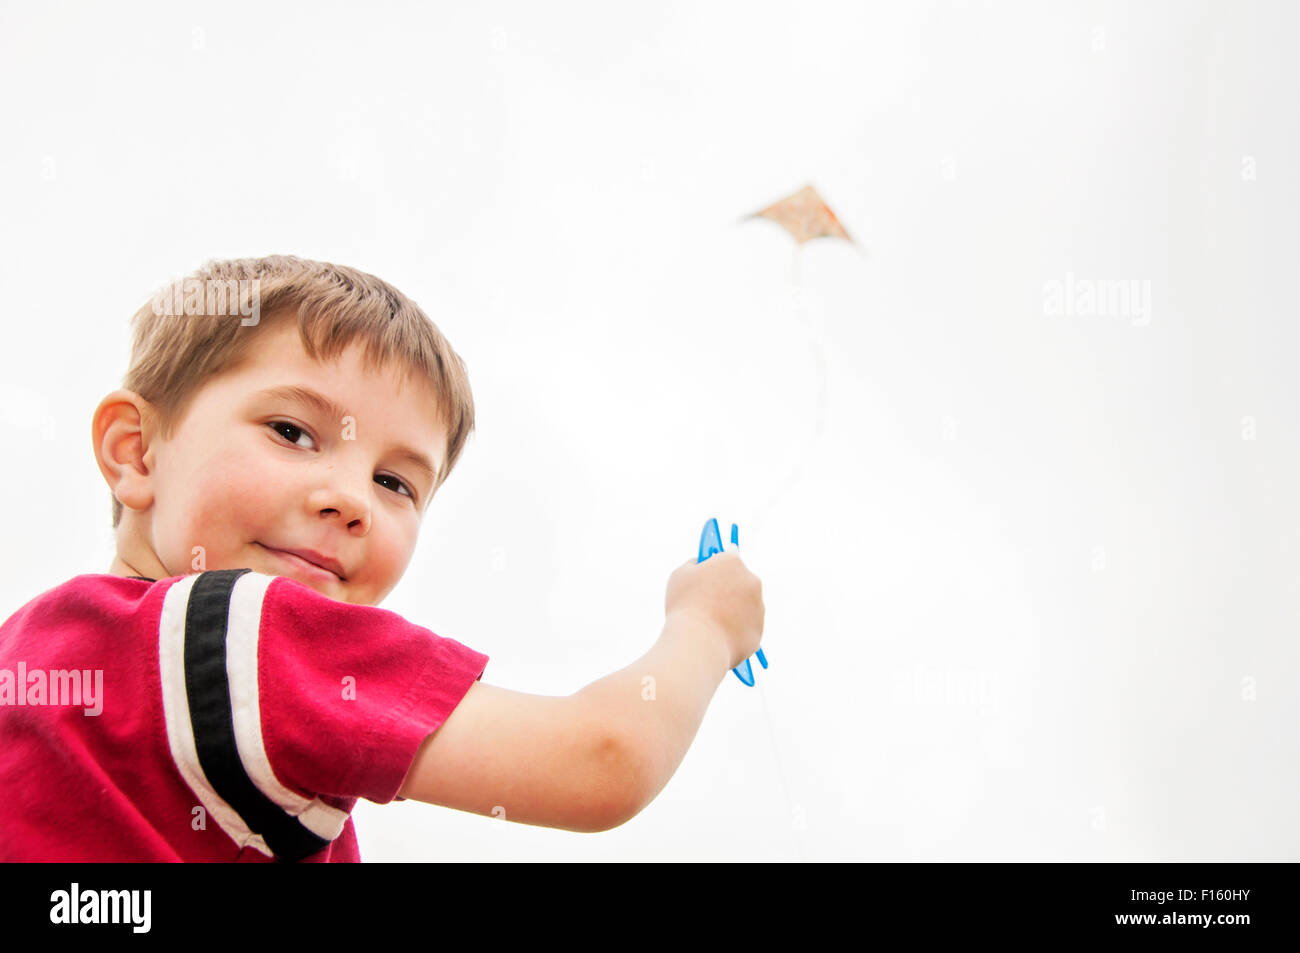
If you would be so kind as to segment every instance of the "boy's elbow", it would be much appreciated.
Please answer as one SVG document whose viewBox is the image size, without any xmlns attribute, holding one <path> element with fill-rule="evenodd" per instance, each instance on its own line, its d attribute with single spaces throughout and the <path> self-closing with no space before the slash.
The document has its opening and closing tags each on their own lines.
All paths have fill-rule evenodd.
<svg viewBox="0 0 1300 953">
<path fill-rule="evenodd" d="M 597 761 L 599 766 L 597 772 L 602 796 L 595 800 L 600 806 L 597 818 L 593 816 L 588 832 L 603 832 L 622 826 L 642 811 L 649 801 L 646 795 L 646 774 L 641 756 L 636 745 L 617 735 L 604 735 L 598 745 Z"/>
</svg>

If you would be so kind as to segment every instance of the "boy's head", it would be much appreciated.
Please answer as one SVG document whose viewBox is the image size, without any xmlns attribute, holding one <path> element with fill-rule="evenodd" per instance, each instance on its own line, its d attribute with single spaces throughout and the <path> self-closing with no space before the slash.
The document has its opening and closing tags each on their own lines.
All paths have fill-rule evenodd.
<svg viewBox="0 0 1300 953">
<path fill-rule="evenodd" d="M 452 470 L 474 425 L 473 401 L 464 364 L 428 317 L 393 286 L 355 269 L 285 256 L 211 262 L 184 283 L 206 313 L 162 313 L 156 299 L 135 313 L 133 354 L 123 387 L 103 398 L 94 415 L 92 434 L 99 467 L 112 491 L 117 553 L 111 572 L 165 578 L 206 569 L 243 568 L 292 577 L 339 601 L 375 606 L 392 590 L 408 565 L 428 501 Z M 261 298 L 257 322 L 241 320 L 239 308 L 203 293 L 205 288 L 239 280 Z M 334 572 L 320 571 L 285 553 L 309 551 L 309 562 L 334 562 Z"/>
</svg>

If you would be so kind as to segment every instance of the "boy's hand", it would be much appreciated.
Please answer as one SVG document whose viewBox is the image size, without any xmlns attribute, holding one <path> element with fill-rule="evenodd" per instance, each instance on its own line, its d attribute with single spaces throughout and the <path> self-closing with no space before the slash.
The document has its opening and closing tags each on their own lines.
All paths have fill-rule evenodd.
<svg viewBox="0 0 1300 953">
<path fill-rule="evenodd" d="M 738 666 L 756 652 L 760 645 L 765 616 L 761 580 L 749 571 L 735 551 L 723 551 L 701 563 L 692 558 L 674 571 L 668 581 L 665 604 L 668 618 L 680 613 L 703 620 L 724 640 L 729 659 L 729 669 Z"/>
</svg>

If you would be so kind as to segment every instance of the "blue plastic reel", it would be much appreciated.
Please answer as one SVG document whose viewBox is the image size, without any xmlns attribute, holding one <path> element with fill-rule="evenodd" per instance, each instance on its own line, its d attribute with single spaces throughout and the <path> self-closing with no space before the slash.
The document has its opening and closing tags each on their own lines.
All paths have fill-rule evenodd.
<svg viewBox="0 0 1300 953">
<path fill-rule="evenodd" d="M 724 551 L 718 523 L 715 517 L 705 523 L 701 537 L 697 562 L 703 562 L 712 556 Z M 740 667 L 731 670 L 746 686 L 753 687 L 755 683 L 752 668 L 747 658 Z M 738 525 L 733 523 L 731 529 L 731 544 L 738 547 Z M 761 648 L 755 653 L 764 670 L 768 668 L 768 663 Z"/>
</svg>

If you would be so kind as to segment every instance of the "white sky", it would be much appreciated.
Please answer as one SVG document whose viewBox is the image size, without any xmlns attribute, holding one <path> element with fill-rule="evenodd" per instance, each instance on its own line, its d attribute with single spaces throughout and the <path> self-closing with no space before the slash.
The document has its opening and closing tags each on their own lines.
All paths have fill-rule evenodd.
<svg viewBox="0 0 1300 953">
<path fill-rule="evenodd" d="M 694 551 L 705 519 L 739 522 L 744 557 L 765 582 L 767 670 L 752 690 L 727 676 L 679 773 L 646 812 L 610 834 L 578 836 L 413 803 L 356 808 L 365 860 L 1297 860 L 1300 574 L 1297 334 L 1289 274 L 1298 256 L 1296 6 L 1278 3 L 971 3 L 925 4 L 441 4 L 1 5 L 0 278 L 8 303 L 1 490 L 11 503 L 0 585 L 0 618 L 75 574 L 106 571 L 112 555 L 108 491 L 90 453 L 90 411 L 126 372 L 129 317 L 159 284 L 215 258 L 285 253 L 354 265 L 393 282 L 425 308 L 469 364 L 479 429 L 432 509 L 414 562 L 385 607 L 491 655 L 484 681 L 523 691 L 563 695 L 638 658 L 658 636 L 667 575 Z M 795 248 L 777 225 L 740 219 L 811 182 L 861 246 L 826 240 Z M 1150 310 L 1123 315 L 1045 314 L 1051 284 L 1124 280 L 1150 291 Z"/>
</svg>

